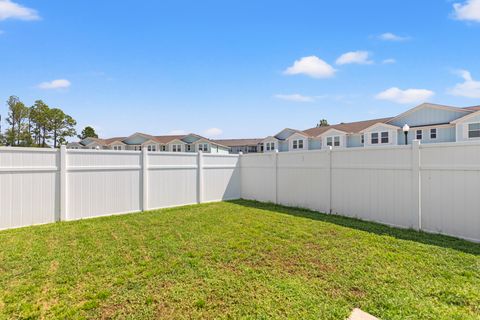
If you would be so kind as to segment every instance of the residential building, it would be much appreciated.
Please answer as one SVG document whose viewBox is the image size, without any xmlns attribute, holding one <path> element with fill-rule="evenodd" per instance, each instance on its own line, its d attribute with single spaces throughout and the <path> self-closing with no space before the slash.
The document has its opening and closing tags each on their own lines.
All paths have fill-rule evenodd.
<svg viewBox="0 0 480 320">
<path fill-rule="evenodd" d="M 218 153 L 229 154 L 229 147 L 196 134 L 178 135 L 154 136 L 142 133 L 135 133 L 127 137 L 117 137 L 105 139 L 95 138 L 87 138 L 77 142 L 69 143 L 66 148 L 75 149 L 95 149 L 118 150 L 134 150 L 138 151 L 145 148 L 149 151 L 156 152 L 196 152 L 201 151 L 207 153 Z"/>
<path fill-rule="evenodd" d="M 330 146 L 334 148 L 369 147 L 391 145 L 405 145 L 404 125 L 408 125 L 409 129 L 406 143 L 411 144 L 413 140 L 419 140 L 423 143 L 432 143 L 480 140 L 480 106 L 461 108 L 428 103 L 424 103 L 394 117 L 376 119 L 311 128 L 303 131 L 287 128 L 272 136 L 267 137 L 260 142 L 264 144 L 264 152 L 272 152 L 276 150 L 280 152 L 291 151 L 320 149 Z"/>
<path fill-rule="evenodd" d="M 229 151 L 233 154 L 237 154 L 241 152 L 245 154 L 248 153 L 255 153 L 263 151 L 263 146 L 261 143 L 262 139 L 259 138 L 255 139 L 232 139 L 212 140 L 222 145 L 229 147 Z"/>
</svg>

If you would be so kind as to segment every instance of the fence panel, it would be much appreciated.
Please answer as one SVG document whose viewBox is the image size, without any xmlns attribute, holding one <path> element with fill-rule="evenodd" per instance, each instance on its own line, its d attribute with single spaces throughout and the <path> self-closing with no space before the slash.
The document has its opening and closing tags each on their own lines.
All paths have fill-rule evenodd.
<svg viewBox="0 0 480 320">
<path fill-rule="evenodd" d="M 66 219 L 71 220 L 139 211 L 141 210 L 141 164 L 142 156 L 141 152 L 131 151 L 77 150 L 68 150 L 67 157 L 67 170 Z"/>
<path fill-rule="evenodd" d="M 198 188 L 197 177 L 198 173 L 197 158 L 197 154 L 193 153 L 153 153 L 148 153 L 148 181 L 147 185 L 148 195 L 148 209 L 162 208 L 197 203 L 197 196 Z"/>
<path fill-rule="evenodd" d="M 427 231 L 445 234 L 480 241 L 480 143 L 459 144 L 421 145 L 421 178 L 422 209 L 421 213 L 422 229 Z"/>
<path fill-rule="evenodd" d="M 330 209 L 330 176 L 330 152 L 326 151 L 309 151 L 305 152 L 297 152 L 279 153 L 277 166 L 278 192 L 277 190 L 278 203 L 283 205 L 301 207 L 328 213 Z"/>
<path fill-rule="evenodd" d="M 55 150 L 26 148 L 2 148 L 0 150 L 0 229 L 12 228 L 53 222 L 58 218 L 60 213 L 59 202 L 59 175 L 57 171 L 59 164 L 59 152 Z"/>
<path fill-rule="evenodd" d="M 241 197 L 240 186 L 240 176 L 239 157 L 238 155 L 218 154 L 203 154 L 203 163 L 202 200 L 205 202 L 228 200 L 237 199 Z"/>
<path fill-rule="evenodd" d="M 268 202 L 276 202 L 276 170 L 275 168 L 276 154 L 272 153 L 263 153 L 261 154 L 250 154 L 242 155 L 240 162 L 241 162 L 241 194 L 242 198 Z"/>
<path fill-rule="evenodd" d="M 380 147 L 334 150 L 332 154 L 332 212 L 339 214 L 401 227 L 415 227 L 419 221 L 414 209 L 414 197 L 412 197 L 412 186 L 414 182 L 412 178 L 412 151 L 410 147 Z"/>
</svg>

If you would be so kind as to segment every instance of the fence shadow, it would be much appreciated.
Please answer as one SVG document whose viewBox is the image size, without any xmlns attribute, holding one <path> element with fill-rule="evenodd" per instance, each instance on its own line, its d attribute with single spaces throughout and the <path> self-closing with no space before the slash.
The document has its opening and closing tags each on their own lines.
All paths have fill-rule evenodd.
<svg viewBox="0 0 480 320">
<path fill-rule="evenodd" d="M 280 213 L 334 224 L 343 227 L 350 228 L 380 235 L 390 236 L 398 239 L 418 242 L 423 244 L 432 245 L 445 248 L 461 251 L 465 253 L 476 255 L 480 255 L 480 244 L 474 243 L 464 240 L 448 236 L 423 232 L 410 229 L 402 229 L 388 226 L 372 222 L 369 222 L 353 218 L 327 214 L 300 208 L 282 206 L 269 203 L 265 203 L 256 201 L 239 199 L 227 201 L 237 205 Z"/>
</svg>

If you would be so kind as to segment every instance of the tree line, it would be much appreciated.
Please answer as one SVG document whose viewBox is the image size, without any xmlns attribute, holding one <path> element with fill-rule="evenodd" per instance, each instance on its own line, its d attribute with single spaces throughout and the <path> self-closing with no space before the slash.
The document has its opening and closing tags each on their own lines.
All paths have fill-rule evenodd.
<svg viewBox="0 0 480 320">
<path fill-rule="evenodd" d="M 76 135 L 76 121 L 69 115 L 59 108 L 51 108 L 41 100 L 35 101 L 33 105 L 29 107 L 24 104 L 17 96 L 10 96 L 7 101 L 8 111 L 8 115 L 6 119 L 8 126 L 4 132 L 0 131 L 0 145 L 30 147 L 51 147 L 56 148 L 63 144 L 67 144 L 67 138 L 72 137 Z M 87 126 L 78 137 L 82 139 L 84 135 L 95 137 L 97 136 L 93 128 Z"/>
</svg>

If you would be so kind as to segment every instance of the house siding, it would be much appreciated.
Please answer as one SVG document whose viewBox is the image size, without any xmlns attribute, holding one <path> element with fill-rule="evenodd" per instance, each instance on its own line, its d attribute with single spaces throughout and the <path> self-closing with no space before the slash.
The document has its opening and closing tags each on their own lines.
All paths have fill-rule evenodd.
<svg viewBox="0 0 480 320">
<path fill-rule="evenodd" d="M 468 124 L 469 123 L 476 123 L 480 122 L 480 115 L 475 115 L 477 116 L 471 116 L 473 117 L 467 119 L 463 122 L 459 123 L 457 123 L 456 128 L 456 133 L 457 137 L 456 141 L 464 141 L 479 140 L 477 139 L 469 139 L 468 136 L 465 136 L 465 129 L 464 129 Z"/>
<path fill-rule="evenodd" d="M 433 107 L 426 107 L 410 113 L 404 116 L 397 119 L 392 120 L 389 124 L 401 127 L 406 124 L 410 126 L 417 126 L 435 124 L 448 123 L 465 115 L 469 113 L 468 111 L 453 111 L 435 108 Z"/>
<path fill-rule="evenodd" d="M 361 143 L 361 134 L 357 134 L 353 135 L 348 135 L 347 138 L 347 147 L 361 147 L 365 146 Z"/>
</svg>

